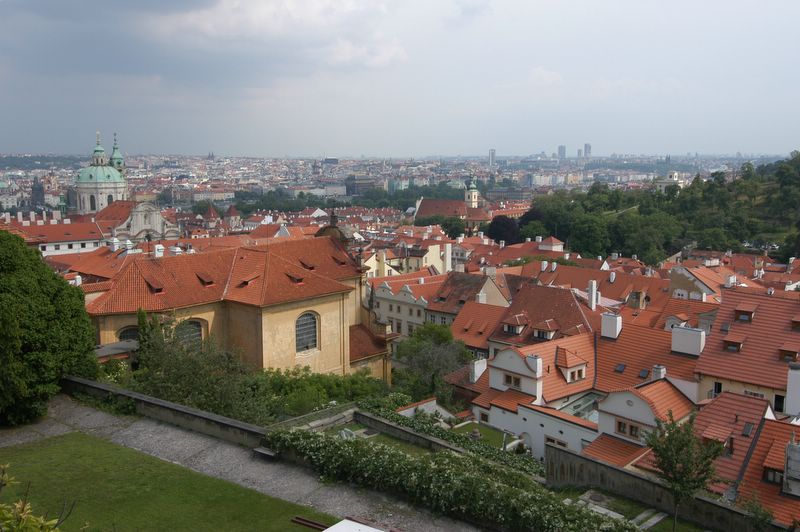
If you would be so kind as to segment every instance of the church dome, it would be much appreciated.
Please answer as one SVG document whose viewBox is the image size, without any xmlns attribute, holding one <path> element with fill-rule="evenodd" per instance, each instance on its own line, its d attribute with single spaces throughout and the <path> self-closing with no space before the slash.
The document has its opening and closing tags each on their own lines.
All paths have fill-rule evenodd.
<svg viewBox="0 0 800 532">
<path fill-rule="evenodd" d="M 109 166 L 89 166 L 80 170 L 76 183 L 80 184 L 81 183 L 98 184 L 125 183 L 121 173 L 116 168 Z"/>
</svg>

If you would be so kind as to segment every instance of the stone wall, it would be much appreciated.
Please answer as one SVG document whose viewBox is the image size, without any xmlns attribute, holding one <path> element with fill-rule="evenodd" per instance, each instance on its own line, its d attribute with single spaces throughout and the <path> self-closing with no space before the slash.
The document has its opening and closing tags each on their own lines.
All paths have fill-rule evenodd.
<svg viewBox="0 0 800 532">
<path fill-rule="evenodd" d="M 590 459 L 572 451 L 548 444 L 545 451 L 546 483 L 547 487 L 556 488 L 570 486 L 574 487 L 599 488 L 672 514 L 672 496 L 661 483 L 630 471 Z M 679 510 L 679 517 L 712 530 L 725 530 L 748 531 L 750 528 L 746 513 L 736 508 L 708 498 L 699 496 L 682 504 Z M 772 530 L 786 530 L 781 525 L 773 524 Z"/>
<path fill-rule="evenodd" d="M 62 381 L 62 389 L 69 394 L 80 393 L 102 398 L 111 395 L 133 401 L 137 412 L 141 415 L 237 444 L 253 447 L 259 446 L 267 430 L 261 427 L 149 396 L 110 385 L 76 377 L 65 377 Z"/>
<path fill-rule="evenodd" d="M 422 434 L 405 427 L 396 424 L 367 412 L 359 411 L 355 411 L 353 417 L 354 420 L 361 424 L 380 432 L 418 446 L 433 450 L 449 450 L 463 454 L 464 450 L 445 441 L 434 437 Z"/>
</svg>

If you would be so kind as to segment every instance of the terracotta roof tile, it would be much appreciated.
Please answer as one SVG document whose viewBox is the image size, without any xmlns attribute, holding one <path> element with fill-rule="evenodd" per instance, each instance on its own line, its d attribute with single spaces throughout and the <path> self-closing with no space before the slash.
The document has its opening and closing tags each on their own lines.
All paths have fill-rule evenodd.
<svg viewBox="0 0 800 532">
<path fill-rule="evenodd" d="M 467 301 L 451 325 L 451 330 L 455 339 L 463 341 L 468 347 L 487 351 L 489 337 L 495 329 L 506 311 L 506 307 L 478 303 L 474 301 Z"/>
<path fill-rule="evenodd" d="M 624 468 L 639 458 L 644 454 L 649 451 L 648 447 L 639 446 L 604 433 L 594 440 L 580 452 L 585 456 L 619 467 Z"/>
<path fill-rule="evenodd" d="M 662 379 L 630 389 L 632 392 L 646 400 L 649 404 L 655 416 L 663 421 L 668 420 L 668 414 L 671 412 L 675 420 L 679 420 L 689 415 L 694 409 L 694 404 L 668 380 Z"/>
<path fill-rule="evenodd" d="M 363 325 L 352 325 L 349 329 L 350 362 L 355 362 L 376 355 L 383 354 L 388 352 L 388 348 L 385 340 L 382 340 L 371 333 L 369 329 Z"/>
</svg>

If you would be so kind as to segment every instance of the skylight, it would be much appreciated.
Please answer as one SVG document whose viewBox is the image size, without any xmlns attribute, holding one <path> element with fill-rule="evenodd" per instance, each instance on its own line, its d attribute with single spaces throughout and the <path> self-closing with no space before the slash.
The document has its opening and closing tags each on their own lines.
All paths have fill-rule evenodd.
<svg viewBox="0 0 800 532">
<path fill-rule="evenodd" d="M 753 423 L 747 422 L 746 422 L 743 427 L 742 434 L 743 436 L 748 437 L 750 436 L 754 427 Z"/>
<path fill-rule="evenodd" d="M 649 373 L 649 369 L 642 369 L 639 373 L 639 378 L 641 378 L 643 379 L 648 377 Z"/>
<path fill-rule="evenodd" d="M 622 373 L 623 373 L 626 367 L 626 365 L 621 363 L 615 367 L 614 371 L 621 374 Z"/>
</svg>

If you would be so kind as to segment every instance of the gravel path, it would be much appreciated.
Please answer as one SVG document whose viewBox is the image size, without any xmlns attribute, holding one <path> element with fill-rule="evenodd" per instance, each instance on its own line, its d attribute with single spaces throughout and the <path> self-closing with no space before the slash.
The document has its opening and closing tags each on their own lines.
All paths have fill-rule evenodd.
<svg viewBox="0 0 800 532">
<path fill-rule="evenodd" d="M 34 424 L 12 429 L 0 429 L 0 447 L 20 444 L 74 431 L 81 431 L 177 464 L 211 476 L 231 481 L 243 486 L 280 499 L 309 506 L 338 517 L 353 516 L 368 519 L 384 527 L 405 531 L 478 531 L 470 525 L 435 515 L 374 491 L 364 490 L 346 485 L 322 483 L 312 471 L 282 462 L 270 462 L 254 457 L 252 450 L 143 417 L 116 416 L 78 403 L 65 395 L 58 395 L 50 403 L 47 416 Z"/>
</svg>

